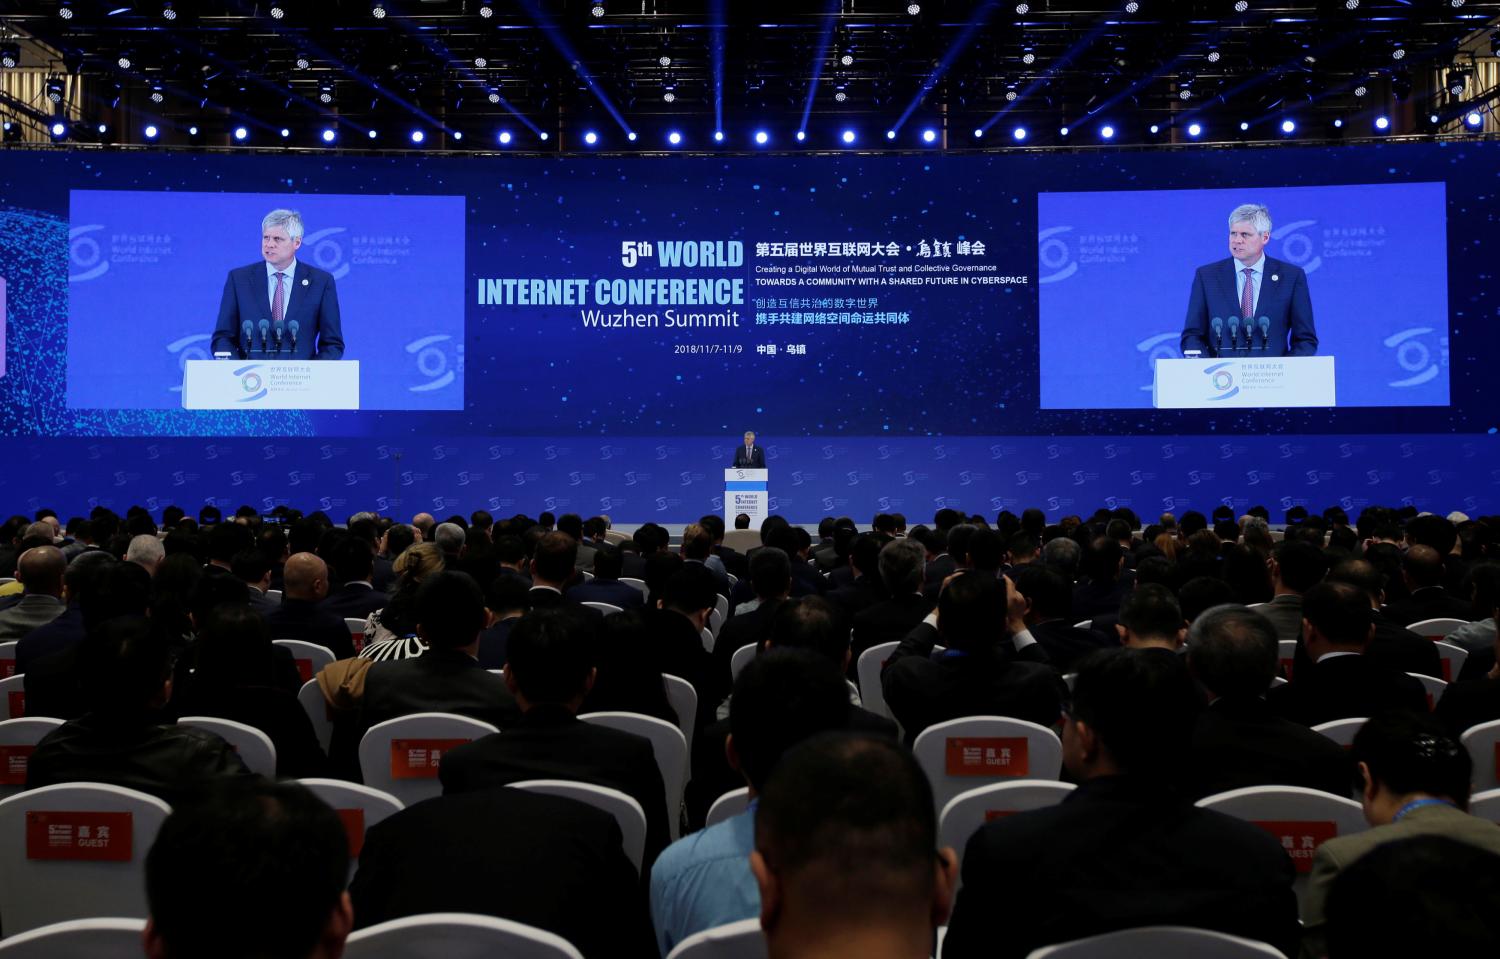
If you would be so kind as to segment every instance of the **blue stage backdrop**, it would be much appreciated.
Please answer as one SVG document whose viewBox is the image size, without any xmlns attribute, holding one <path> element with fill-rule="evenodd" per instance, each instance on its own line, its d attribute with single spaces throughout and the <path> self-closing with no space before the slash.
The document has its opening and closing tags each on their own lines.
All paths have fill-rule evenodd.
<svg viewBox="0 0 1500 959">
<path fill-rule="evenodd" d="M 1245 202 L 1261 203 L 1271 210 L 1274 228 L 1265 254 L 1304 269 L 1311 294 L 1320 355 L 1334 356 L 1338 406 L 1447 406 L 1449 398 L 1446 207 L 1443 182 L 1279 188 L 1238 187 L 1220 190 L 1047 193 L 1038 197 L 1041 407 L 1066 409 L 1151 407 L 1152 366 L 1157 358 L 1182 356 L 1178 346 L 1195 269 L 1228 256 L 1228 214 Z M 1091 349 L 1078 350 L 1079 335 L 1088 337 Z"/>
<path fill-rule="evenodd" d="M 943 503 L 977 511 L 1036 503 L 1057 514 L 1113 501 L 1139 510 L 1372 499 L 1441 509 L 1500 510 L 1500 443 L 1493 371 L 1500 367 L 1500 326 L 1493 281 L 1499 197 L 1481 172 L 1500 167 L 1500 143 L 1130 153 L 536 158 L 3 151 L 0 161 L 0 271 L 7 314 L 0 391 L 0 501 L 78 511 L 96 502 L 263 503 L 446 510 L 575 509 L 627 521 L 689 519 L 711 509 L 738 433 L 755 428 L 772 451 L 772 497 L 793 520 L 895 508 L 918 520 Z M 1339 351 L 1342 399 L 1388 405 L 1296 410 L 1154 410 L 1140 408 L 1153 337 L 1178 332 L 1193 268 L 1222 255 L 1228 209 L 1247 199 L 1269 202 L 1280 225 L 1271 251 L 1308 267 L 1321 334 Z M 180 362 L 210 334 L 227 269 L 255 261 L 259 218 L 276 205 L 301 209 L 308 221 L 304 261 L 337 271 L 350 354 L 367 363 L 360 412 L 184 411 L 175 402 Z M 1159 306 L 1108 310 L 1106 274 L 1115 234 L 1156 237 L 1130 242 L 1133 294 Z M 1370 247 L 1368 229 L 1385 227 L 1385 246 Z"/>
</svg>

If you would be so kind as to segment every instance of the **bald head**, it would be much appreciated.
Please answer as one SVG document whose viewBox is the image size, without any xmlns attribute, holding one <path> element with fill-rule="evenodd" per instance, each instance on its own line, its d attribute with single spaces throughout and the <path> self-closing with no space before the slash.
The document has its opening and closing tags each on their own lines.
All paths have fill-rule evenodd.
<svg viewBox="0 0 1500 959">
<path fill-rule="evenodd" d="M 63 579 L 68 563 L 61 550 L 53 546 L 36 546 L 22 553 L 17 564 L 17 579 L 23 583 L 25 594 L 40 594 L 60 597 L 62 593 Z"/>
<path fill-rule="evenodd" d="M 284 598 L 317 602 L 327 595 L 328 588 L 328 571 L 326 563 L 312 552 L 302 552 L 291 555 L 285 563 L 283 574 L 284 584 Z"/>
<path fill-rule="evenodd" d="M 1441 585 L 1443 573 L 1442 559 L 1437 550 L 1430 546 L 1416 545 L 1409 548 L 1403 560 L 1402 569 L 1410 589 L 1416 589 Z"/>
<path fill-rule="evenodd" d="M 25 529 L 22 536 L 23 541 L 33 538 L 50 542 L 55 540 L 57 530 L 54 525 L 45 521 L 38 521 L 28 525 Z"/>
</svg>

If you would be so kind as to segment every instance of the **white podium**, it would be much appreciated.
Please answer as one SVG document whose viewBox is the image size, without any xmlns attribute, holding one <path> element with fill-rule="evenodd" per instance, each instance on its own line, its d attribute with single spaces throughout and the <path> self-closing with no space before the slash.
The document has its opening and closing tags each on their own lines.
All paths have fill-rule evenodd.
<svg viewBox="0 0 1500 959">
<path fill-rule="evenodd" d="M 359 410 L 359 362 L 352 360 L 249 360 L 189 360 L 185 364 L 182 398 L 183 408 L 199 410 L 254 409 Z"/>
<path fill-rule="evenodd" d="M 1333 356 L 1292 357 L 1240 356 L 1229 357 L 1181 359 L 1158 359 L 1154 366 L 1153 405 L 1159 409 L 1335 407 L 1335 365 Z"/>
<path fill-rule="evenodd" d="M 742 512 L 750 517 L 750 528 L 758 530 L 768 515 L 768 469 L 730 468 L 725 470 L 724 517 L 727 528 L 734 528 L 734 518 Z"/>
</svg>

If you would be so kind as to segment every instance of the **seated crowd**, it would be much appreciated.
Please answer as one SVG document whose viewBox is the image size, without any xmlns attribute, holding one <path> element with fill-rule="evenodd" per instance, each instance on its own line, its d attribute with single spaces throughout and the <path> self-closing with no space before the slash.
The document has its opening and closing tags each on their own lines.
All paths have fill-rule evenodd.
<svg viewBox="0 0 1500 959">
<path fill-rule="evenodd" d="M 883 513 L 863 532 L 851 518 L 824 518 L 815 534 L 773 515 L 744 553 L 727 545 L 724 521 L 707 515 L 674 538 L 653 522 L 622 535 L 603 517 L 385 517 L 357 512 L 341 527 L 321 513 L 202 510 L 196 520 L 171 506 L 159 523 L 141 508 L 60 522 L 50 510 L 0 524 L 0 636 L 23 679 L 25 715 L 63 719 L 29 754 L 24 787 L 95 781 L 157 795 L 174 809 L 146 858 L 147 956 L 338 957 L 349 933 L 400 917 L 454 911 L 503 917 L 560 935 L 589 957 L 663 957 L 697 932 L 758 917 L 770 956 L 928 957 L 943 926 L 943 957 L 1022 957 L 1043 946 L 1143 925 L 1184 925 L 1260 940 L 1293 957 L 1491 953 L 1500 938 L 1500 825 L 1467 812 L 1475 772 L 1461 736 L 1500 717 L 1500 520 L 1389 509 L 1290 511 L 1274 533 L 1265 511 L 1167 514 L 1145 527 L 1128 508 L 1049 523 L 1040 509 L 988 518 L 939 509 L 928 526 Z M 977 715 L 1019 719 L 1057 733 L 1068 795 L 1057 804 L 987 820 L 955 848 L 941 847 L 933 770 L 920 764 L 924 730 Z M 379 723 L 420 713 L 454 713 L 499 729 L 442 753 L 436 793 L 369 827 L 350 878 L 345 824 L 297 779 L 362 780 L 360 741 Z M 1195 803 L 1251 786 L 1291 786 L 1358 801 L 1370 830 L 1324 841 L 1301 863 L 1268 830 Z M 649 739 L 587 716 L 624 712 L 681 728 L 690 747 L 680 809 Z M 554 779 L 617 790 L 644 813 L 644 842 L 636 858 L 616 817 L 582 800 L 506 786 Z M 262 731 L 274 746 L 276 782 L 251 773 L 235 748 L 181 716 L 226 718 Z M 309 675 L 279 639 L 325 647 L 331 660 Z M 1364 719 L 1348 749 L 1313 727 L 1340 719 Z M 741 788 L 740 812 L 709 819 L 715 800 Z M 671 676 L 691 684 L 697 710 L 678 711 Z"/>
</svg>

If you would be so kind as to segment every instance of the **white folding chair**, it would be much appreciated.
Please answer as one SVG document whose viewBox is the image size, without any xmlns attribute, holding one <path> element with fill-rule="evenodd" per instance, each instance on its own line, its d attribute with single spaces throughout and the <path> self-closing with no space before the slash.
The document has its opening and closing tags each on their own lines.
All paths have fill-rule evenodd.
<svg viewBox="0 0 1500 959">
<path fill-rule="evenodd" d="M 671 838 L 678 839 L 680 832 L 680 815 L 688 763 L 686 738 L 676 726 L 656 718 L 628 712 L 606 711 L 578 715 L 580 720 L 638 735 L 649 740 L 664 783 L 667 814 Z"/>
<path fill-rule="evenodd" d="M 299 703 L 308 717 L 321 747 L 325 754 L 329 752 L 333 730 L 333 718 L 330 707 L 316 679 L 312 679 L 305 682 L 299 690 L 297 698 Z"/>
<path fill-rule="evenodd" d="M 620 577 L 619 582 L 629 585 L 637 589 L 642 594 L 643 598 L 649 598 L 649 590 L 644 580 L 638 578 L 628 577 Z"/>
<path fill-rule="evenodd" d="M 1288 684 L 1288 680 L 1280 676 L 1273 676 L 1271 681 L 1270 688 L 1274 688 Z"/>
<path fill-rule="evenodd" d="M 688 755 L 691 756 L 698 703 L 698 697 L 695 689 L 688 680 L 669 674 L 663 674 L 668 701 L 677 716 L 678 726 L 685 739 Z"/>
<path fill-rule="evenodd" d="M 1455 618 L 1433 618 L 1410 624 L 1406 628 L 1424 637 L 1435 640 L 1441 640 L 1460 627 L 1469 625 L 1469 621 Z"/>
<path fill-rule="evenodd" d="M 739 674 L 748 663 L 754 659 L 757 653 L 757 644 L 751 642 L 735 650 L 731 657 L 731 670 L 732 678 L 736 680 Z"/>
<path fill-rule="evenodd" d="M 1500 719 L 1473 726 L 1461 734 L 1461 743 L 1469 753 L 1472 761 L 1472 782 L 1476 791 L 1490 790 L 1500 786 L 1500 745 Z"/>
<path fill-rule="evenodd" d="M 0 720 L 22 718 L 25 714 L 24 675 L 13 675 L 0 680 Z"/>
<path fill-rule="evenodd" d="M 477 959 L 502 956 L 506 959 L 583 959 L 581 953 L 562 937 L 527 925 L 494 917 L 460 913 L 435 913 L 402 918 L 375 925 L 348 935 L 344 952 L 347 959 Z"/>
<path fill-rule="evenodd" d="M 668 954 L 667 959 L 766 959 L 768 952 L 759 918 L 755 917 L 707 929 L 689 936 L 675 946 Z"/>
<path fill-rule="evenodd" d="M 365 645 L 365 629 L 367 620 L 356 618 L 345 618 L 344 621 L 351 634 L 351 640 L 356 653 L 362 651 Z"/>
<path fill-rule="evenodd" d="M 399 717 L 376 724 L 365 733 L 358 747 L 358 758 L 364 783 L 396 797 L 406 806 L 442 794 L 438 774 L 442 755 L 463 744 L 499 731 L 493 724 L 454 714 L 429 712 Z"/>
<path fill-rule="evenodd" d="M 144 859 L 171 807 L 159 798 L 118 786 L 93 783 L 66 783 L 37 788 L 0 800 L 0 910 L 0 924 L 9 935 L 72 919 L 103 917 L 145 918 L 148 914 L 144 891 Z"/>
<path fill-rule="evenodd" d="M 226 741 L 234 749 L 250 771 L 274 780 L 276 776 L 276 755 L 274 745 L 268 735 L 262 731 L 246 724 L 224 718 L 194 715 L 180 717 L 177 724 L 204 730 L 215 734 Z"/>
<path fill-rule="evenodd" d="M 616 789 L 570 780 L 539 779 L 512 783 L 508 787 L 578 800 L 610 813 L 621 827 L 623 850 L 638 872 L 642 869 L 647 825 L 644 811 L 635 799 Z"/>
<path fill-rule="evenodd" d="M 710 612 L 708 628 L 710 632 L 716 640 L 722 629 L 724 622 L 724 615 L 716 608 Z M 722 601 L 724 598 L 721 596 L 718 598 Z"/>
<path fill-rule="evenodd" d="M 964 850 L 971 836 L 988 821 L 1015 813 L 1050 807 L 1064 800 L 1077 787 L 1070 783 L 1045 780 L 1016 780 L 986 785 L 960 793 L 945 804 L 939 814 L 939 846 L 951 846 L 957 853 L 961 866 Z"/>
<path fill-rule="evenodd" d="M 613 615 L 623 611 L 622 607 L 606 603 L 593 601 L 584 601 L 580 605 L 596 610 L 605 616 Z"/>
<path fill-rule="evenodd" d="M 1272 959 L 1283 955 L 1280 951 L 1265 943 L 1214 931 L 1187 927 L 1155 926 L 1123 930 L 1042 948 L 1030 952 L 1026 959 L 1125 959 L 1129 957 L 1149 956 L 1153 959 Z"/>
<path fill-rule="evenodd" d="M 919 734 L 913 745 L 913 756 L 926 773 L 933 788 L 936 811 L 940 813 L 950 800 L 960 794 L 996 779 L 1056 779 L 1061 772 L 1062 748 L 1058 736 L 1050 729 L 1028 721 L 994 716 L 974 716 L 950 720 L 930 726 Z"/>
<path fill-rule="evenodd" d="M 1287 679 L 1293 678 L 1293 673 L 1297 640 L 1278 640 L 1278 652 L 1279 664 L 1284 672 Z"/>
<path fill-rule="evenodd" d="M 0 959 L 139 959 L 142 955 L 142 938 L 146 923 L 144 919 L 120 918 L 89 918 L 62 922 L 31 930 L 0 941 Z"/>
<path fill-rule="evenodd" d="M 16 651 L 19 641 L 0 642 L 0 678 L 14 676 L 16 668 Z"/>
<path fill-rule="evenodd" d="M 714 611 L 718 614 L 718 626 L 714 628 L 715 637 L 717 636 L 723 623 L 727 620 L 730 610 L 728 598 L 720 593 L 716 598 Z"/>
<path fill-rule="evenodd" d="M 1348 718 L 1327 722 L 1311 727 L 1312 731 L 1320 733 L 1339 745 L 1347 748 L 1351 746 L 1354 738 L 1368 718 Z"/>
<path fill-rule="evenodd" d="M 711 653 L 715 642 L 715 636 L 709 628 L 706 626 L 700 630 L 700 638 L 705 651 Z"/>
<path fill-rule="evenodd" d="M 705 826 L 711 826 L 731 818 L 743 812 L 749 807 L 749 787 L 742 787 L 725 793 L 716 799 L 710 807 L 706 815 Z"/>
<path fill-rule="evenodd" d="M 1292 786 L 1253 786 L 1228 791 L 1203 798 L 1195 804 L 1200 807 L 1213 810 L 1253 823 L 1275 836 L 1292 859 L 1296 870 L 1294 889 L 1301 899 L 1317 848 L 1329 839 L 1361 832 L 1369 828 L 1360 803 L 1315 789 Z"/>
<path fill-rule="evenodd" d="M 1438 640 L 1435 644 L 1441 660 L 1442 677 L 1445 683 L 1453 682 L 1459 675 L 1468 655 L 1468 650 L 1453 644 Z"/>
<path fill-rule="evenodd" d="M 1448 683 L 1443 680 L 1422 673 L 1407 673 L 1407 675 L 1419 681 L 1423 687 L 1426 694 L 1427 706 L 1429 711 L 1433 710 L 1445 691 Z"/>
<path fill-rule="evenodd" d="M 311 680 L 322 669 L 336 660 L 335 654 L 326 646 L 293 639 L 275 639 L 273 644 L 287 649 L 291 652 L 303 682 Z"/>
<path fill-rule="evenodd" d="M 50 732 L 63 724 L 62 720 L 53 718 L 33 717 L 0 721 L 0 799 L 24 790 L 29 759 L 38 742 Z"/>
<path fill-rule="evenodd" d="M 394 796 L 372 787 L 340 780 L 321 778 L 309 778 L 296 781 L 333 808 L 343 824 L 349 844 L 351 879 L 363 845 L 365 833 L 370 828 L 404 808 L 403 803 Z"/>
<path fill-rule="evenodd" d="M 580 574 L 583 582 L 589 582 L 594 580 L 595 576 L 590 570 L 577 570 Z"/>
<path fill-rule="evenodd" d="M 860 693 L 864 708 L 886 718 L 894 718 L 884 699 L 881 681 L 881 672 L 884 665 L 899 645 L 898 641 L 872 645 L 861 653 L 856 664 L 856 672 Z"/>
<path fill-rule="evenodd" d="M 277 590 L 269 589 L 265 591 L 265 598 L 276 604 L 281 604 L 283 600 L 283 590 Z"/>
<path fill-rule="evenodd" d="M 1500 787 L 1473 794 L 1470 799 L 1469 806 L 1470 814 L 1483 819 L 1500 824 Z"/>
<path fill-rule="evenodd" d="M 730 584 L 732 591 L 737 585 L 739 579 L 736 575 L 726 572 L 726 577 Z"/>
<path fill-rule="evenodd" d="M 1092 625 L 1092 619 L 1083 619 L 1074 624 L 1074 628 L 1089 629 Z"/>
</svg>

